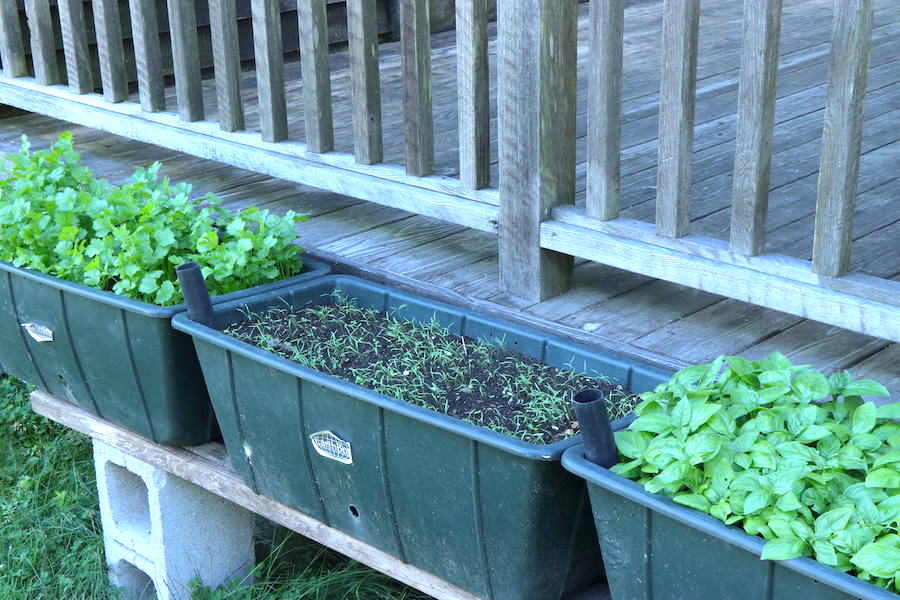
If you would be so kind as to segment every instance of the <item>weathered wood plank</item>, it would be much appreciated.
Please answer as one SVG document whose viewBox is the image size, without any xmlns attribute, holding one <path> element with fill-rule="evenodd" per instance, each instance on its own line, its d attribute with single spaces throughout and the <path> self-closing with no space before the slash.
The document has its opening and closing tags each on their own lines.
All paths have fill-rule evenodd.
<svg viewBox="0 0 900 600">
<path fill-rule="evenodd" d="M 459 136 L 459 161 L 460 179 L 464 186 L 474 189 L 490 186 L 490 95 L 488 41 L 488 19 L 487 0 L 456 0 L 456 12 Z"/>
<path fill-rule="evenodd" d="M 298 16 L 300 36 L 302 74 L 305 104 L 304 111 L 306 127 L 306 140 L 309 151 L 317 153 L 331 152 L 334 148 L 331 82 L 330 73 L 326 0 L 298 0 Z"/>
<path fill-rule="evenodd" d="M 143 110 L 149 112 L 161 111 L 166 109 L 166 102 L 161 55 L 161 46 L 159 33 L 159 20 L 155 0 L 129 0 L 131 22 L 138 82 L 138 88 L 140 103 Z"/>
<path fill-rule="evenodd" d="M 87 37 L 83 5 L 82 0 L 58 0 L 58 5 L 68 82 L 69 87 L 78 94 L 85 94 L 93 91 L 94 87 Z"/>
<path fill-rule="evenodd" d="M 0 4 L 0 58 L 3 64 L 3 74 L 7 77 L 20 77 L 28 74 L 27 65 L 17 3 L 7 1 Z"/>
<path fill-rule="evenodd" d="M 657 233 L 662 236 L 676 238 L 687 234 L 690 226 L 689 208 L 690 204 L 696 81 L 697 75 L 697 48 L 699 25 L 700 0 L 665 0 L 663 5 L 662 68 L 660 95 L 656 219 Z"/>
<path fill-rule="evenodd" d="M 889 398 L 873 399 L 877 402 L 883 403 L 900 401 L 900 370 L 898 366 L 900 362 L 900 344 L 894 344 L 849 368 L 850 372 L 857 378 L 871 378 L 885 386 L 893 395 Z"/>
<path fill-rule="evenodd" d="M 605 2 L 592 2 L 590 8 L 590 47 L 591 55 L 588 96 L 587 176 L 586 210 L 588 216 L 605 221 L 616 218 L 619 213 L 619 194 L 621 143 L 621 127 L 623 66 L 624 0 L 610 0 Z"/>
<path fill-rule="evenodd" d="M 764 252 L 766 243 L 766 223 L 771 166 L 782 7 L 782 0 L 745 0 L 743 37 L 737 123 L 737 140 L 734 165 L 733 204 L 730 239 L 733 252 L 752 256 Z"/>
<path fill-rule="evenodd" d="M 128 86 L 125 65 L 125 56 L 118 0 L 92 0 L 93 9 L 101 76 L 102 90 L 104 98 L 109 102 L 115 103 L 125 101 L 128 97 Z"/>
<path fill-rule="evenodd" d="M 278 0 L 251 0 L 253 20 L 253 28 L 261 136 L 264 141 L 275 142 L 286 140 L 288 136 L 288 130 L 284 74 L 280 12 Z"/>
<path fill-rule="evenodd" d="M 237 23 L 236 5 L 234 0 L 209 0 L 209 11 L 217 105 L 217 115 L 220 127 L 225 131 L 235 131 L 244 129 L 245 121 L 241 90 L 241 63 Z"/>
<path fill-rule="evenodd" d="M 204 119 L 205 113 L 202 90 L 201 68 L 199 58 L 195 1 L 191 0 L 167 0 L 170 26 L 178 112 L 181 119 L 188 122 L 198 121 Z"/>
<path fill-rule="evenodd" d="M 541 249 L 540 226 L 552 207 L 574 202 L 576 41 L 577 4 L 570 2 L 544 2 L 540 0 L 529 0 L 520 2 L 501 2 L 498 7 L 499 40 L 498 44 L 500 191 L 500 279 L 503 290 L 538 303 L 567 290 L 571 284 L 573 264 L 572 257 Z"/>
<path fill-rule="evenodd" d="M 382 162 L 383 156 L 381 100 L 376 5 L 365 0 L 348 0 L 347 7 L 352 113 L 354 153 L 357 162 L 368 165 Z"/>
<path fill-rule="evenodd" d="M 816 272 L 832 276 L 840 276 L 848 270 L 850 264 L 852 225 L 855 204 L 866 87 L 873 21 L 874 4 L 872 0 L 836 0 L 828 91 L 820 166 L 813 254 L 813 267 Z"/>
<path fill-rule="evenodd" d="M 32 58 L 36 80 L 43 85 L 52 85 L 60 83 L 60 75 L 59 64 L 56 52 L 57 43 L 53 27 L 49 0 L 26 0 L 25 7 L 30 35 Z"/>
<path fill-rule="evenodd" d="M 425 176 L 434 172 L 434 138 L 432 104 L 431 58 L 429 8 L 429 0 L 400 0 L 402 74 L 403 78 L 403 97 L 405 132 L 406 162 L 407 173 L 416 176 Z"/>
</svg>

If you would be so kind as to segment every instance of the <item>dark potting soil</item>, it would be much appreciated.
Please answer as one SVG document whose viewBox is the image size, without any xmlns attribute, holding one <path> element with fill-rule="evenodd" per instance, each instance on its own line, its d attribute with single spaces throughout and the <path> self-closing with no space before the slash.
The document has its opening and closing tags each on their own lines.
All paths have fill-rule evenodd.
<svg viewBox="0 0 900 600">
<path fill-rule="evenodd" d="M 627 415 L 637 403 L 637 397 L 602 376 L 589 377 L 551 366 L 523 354 L 490 343 L 453 335 L 438 324 L 413 324 L 372 309 L 363 309 L 349 301 L 338 299 L 335 304 L 314 304 L 301 309 L 279 308 L 248 314 L 246 320 L 226 329 L 225 333 L 309 367 L 377 391 L 529 442 L 549 444 L 575 435 L 579 429 L 571 407 L 571 396 L 585 388 L 597 388 L 606 393 L 611 420 Z"/>
</svg>

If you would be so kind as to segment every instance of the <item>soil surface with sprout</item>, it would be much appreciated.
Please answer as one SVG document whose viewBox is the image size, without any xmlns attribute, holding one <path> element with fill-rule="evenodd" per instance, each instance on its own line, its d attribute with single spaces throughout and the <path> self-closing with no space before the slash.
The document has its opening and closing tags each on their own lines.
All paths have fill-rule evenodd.
<svg viewBox="0 0 900 600">
<path fill-rule="evenodd" d="M 499 345 L 454 335 L 437 323 L 411 323 L 372 309 L 359 308 L 354 302 L 337 298 L 334 304 L 312 304 L 300 309 L 273 308 L 261 313 L 249 313 L 244 321 L 226 328 L 224 333 L 319 371 L 324 372 L 373 390 L 528 442 L 548 444 L 574 436 L 578 431 L 571 404 L 573 394 L 587 388 L 598 388 L 606 394 L 611 420 L 630 414 L 638 398 L 601 375 L 590 377 L 554 367 Z"/>
</svg>

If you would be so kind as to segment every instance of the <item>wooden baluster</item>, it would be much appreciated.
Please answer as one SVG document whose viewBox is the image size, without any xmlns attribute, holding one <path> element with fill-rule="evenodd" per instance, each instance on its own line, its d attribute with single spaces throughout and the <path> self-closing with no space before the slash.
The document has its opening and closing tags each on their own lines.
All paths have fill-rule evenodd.
<svg viewBox="0 0 900 600">
<path fill-rule="evenodd" d="M 190 122 L 201 120 L 205 117 L 201 80 L 201 69 L 199 57 L 197 24 L 194 0 L 168 0 L 169 21 L 175 77 L 175 83 L 179 117 L 183 120 Z"/>
<path fill-rule="evenodd" d="M 82 0 L 58 0 L 58 5 L 66 66 L 69 87 L 78 94 L 85 94 L 93 91 L 93 78 L 90 60 L 83 6 Z"/>
<path fill-rule="evenodd" d="M 698 37 L 700 0 L 665 0 L 663 8 L 662 65 L 659 119 L 659 142 L 656 212 L 656 229 L 658 235 L 675 238 L 687 235 L 690 224 L 689 208 L 690 202 Z"/>
<path fill-rule="evenodd" d="M 589 76 L 588 105 L 587 170 L 586 216 L 606 221 L 616 218 L 619 212 L 619 191 L 621 136 L 621 96 L 623 76 L 624 14 L 624 0 L 607 0 L 600 2 L 591 2 L 590 9 L 591 56 Z"/>
<path fill-rule="evenodd" d="M 490 186 L 490 100 L 487 27 L 488 19 L 486 0 L 456 0 L 456 8 L 459 138 L 460 179 L 463 185 L 471 189 L 479 189 Z"/>
<path fill-rule="evenodd" d="M 782 8 L 782 0 L 745 0 L 743 36 L 737 122 L 737 138 L 734 167 L 733 204 L 730 235 L 732 252 L 752 256 L 765 252 L 766 224 L 771 163 Z"/>
<path fill-rule="evenodd" d="M 828 86 L 825 111 L 825 122 L 819 174 L 813 254 L 813 269 L 820 274 L 837 277 L 849 271 L 852 241 L 853 217 L 856 200 L 865 97 L 874 13 L 873 0 L 836 0 L 835 3 Z"/>
<path fill-rule="evenodd" d="M 401 40 L 401 55 L 404 96 L 405 144 L 406 150 L 406 170 L 409 175 L 422 176 L 432 174 L 434 170 L 434 150 L 431 75 L 430 21 L 428 0 L 400 0 Z"/>
<path fill-rule="evenodd" d="M 541 224 L 556 205 L 575 203 L 575 142 L 577 3 L 573 1 L 515 0 L 498 0 L 498 54 L 500 193 L 499 237 L 501 285 L 506 292 L 537 302 L 561 293 L 570 287 L 573 267 L 573 257 L 541 249 Z"/>
<path fill-rule="evenodd" d="M 251 0 L 259 109 L 262 140 L 270 142 L 277 142 L 287 139 L 287 124 L 286 99 L 283 69 L 283 50 L 280 17 L 280 6 L 278 0 Z"/>
<path fill-rule="evenodd" d="M 367 0 L 347 0 L 347 11 L 349 42 L 351 93 L 353 128 L 354 151 L 356 162 L 363 164 L 374 164 L 383 161 L 382 125 L 376 4 Z"/>
<path fill-rule="evenodd" d="M 26 0 L 25 7 L 29 27 L 32 57 L 36 80 L 43 85 L 52 85 L 60 83 L 60 73 L 56 50 L 56 39 L 51 18 L 49 0 Z"/>
<path fill-rule="evenodd" d="M 125 58 L 120 17 L 119 12 L 118 0 L 93 0 L 94 17 L 101 76 L 102 89 L 105 100 L 112 103 L 122 102 L 128 98 L 128 86 L 125 67 Z"/>
<path fill-rule="evenodd" d="M 298 15 L 300 39 L 301 67 L 304 91 L 306 136 L 308 150 L 317 153 L 330 152 L 334 147 L 334 143 L 329 55 L 328 30 L 326 8 L 326 0 L 298 0 Z"/>
<path fill-rule="evenodd" d="M 217 100 L 218 121 L 223 131 L 235 131 L 245 128 L 245 120 L 240 85 L 241 71 L 236 6 L 235 0 L 209 0 L 210 22 Z"/>
<path fill-rule="evenodd" d="M 10 0 L 5 0 L 0 6 L 0 58 L 3 64 L 3 74 L 7 77 L 20 77 L 28 74 L 27 64 L 25 58 L 24 42 L 21 29 L 18 10 L 18 3 Z"/>
<path fill-rule="evenodd" d="M 130 0 L 130 14 L 138 83 L 139 96 L 142 110 L 149 112 L 156 112 L 166 109 L 166 103 L 161 56 L 161 48 L 157 13 L 155 0 Z"/>
</svg>

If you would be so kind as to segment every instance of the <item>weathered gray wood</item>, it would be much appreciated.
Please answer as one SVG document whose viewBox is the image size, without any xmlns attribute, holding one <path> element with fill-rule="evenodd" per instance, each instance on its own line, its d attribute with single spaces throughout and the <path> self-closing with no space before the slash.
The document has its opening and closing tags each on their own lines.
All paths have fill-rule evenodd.
<svg viewBox="0 0 900 600">
<path fill-rule="evenodd" d="M 700 0 L 665 0 L 663 5 L 662 70 L 660 94 L 656 222 L 658 235 L 669 237 L 680 237 L 688 233 L 690 224 L 689 208 L 690 204 L 697 59 L 697 50 L 700 4 Z"/>
<path fill-rule="evenodd" d="M 82 0 L 58 0 L 58 5 L 66 66 L 69 87 L 78 94 L 85 94 L 93 91 L 94 87 L 87 37 L 83 5 Z"/>
<path fill-rule="evenodd" d="M 125 65 L 125 56 L 118 0 L 92 0 L 100 66 L 103 96 L 109 102 L 122 102 L 128 98 L 128 88 Z"/>
<path fill-rule="evenodd" d="M 382 123 L 378 40 L 377 35 L 377 17 L 375 4 L 366 0 L 348 0 L 347 7 L 352 112 L 354 151 L 357 162 L 368 165 L 381 162 L 383 158 Z"/>
<path fill-rule="evenodd" d="M 253 29 L 261 135 L 263 140 L 269 142 L 279 142 L 287 139 L 288 135 L 286 102 L 282 50 L 282 39 L 279 6 L 277 0 L 251 0 L 253 23 Z"/>
<path fill-rule="evenodd" d="M 235 0 L 209 0 L 209 10 L 217 104 L 217 114 L 220 127 L 225 131 L 236 131 L 245 128 L 245 120 L 241 92 L 241 65 Z"/>
<path fill-rule="evenodd" d="M 178 113 L 181 119 L 188 122 L 194 122 L 204 119 L 205 115 L 202 90 L 201 70 L 199 57 L 195 2 L 191 0 L 167 0 L 169 16 Z"/>
<path fill-rule="evenodd" d="M 36 78 L 39 83 L 46 85 L 54 85 L 60 82 L 59 64 L 56 52 L 57 44 L 51 16 L 49 0 L 26 0 L 25 7 L 30 35 L 32 59 Z"/>
<path fill-rule="evenodd" d="M 143 110 L 149 112 L 161 111 L 166 109 L 166 103 L 159 31 L 159 22 L 155 0 L 129 0 L 131 22 L 138 82 L 138 88 L 140 103 Z"/>
<path fill-rule="evenodd" d="M 624 0 L 609 0 L 602 2 L 592 2 L 590 6 L 590 47 L 591 55 L 588 96 L 587 181 L 586 206 L 587 216 L 605 221 L 616 218 L 619 213 L 619 193 L 621 142 L 621 104 L 623 69 Z"/>
<path fill-rule="evenodd" d="M 334 141 L 328 37 L 328 28 L 326 10 L 326 0 L 298 0 L 298 18 L 300 35 L 301 61 L 305 106 L 306 140 L 309 151 L 317 153 L 331 152 L 334 148 Z"/>
<path fill-rule="evenodd" d="M 782 0 L 745 0 L 740 89 L 737 122 L 737 140 L 734 167 L 733 204 L 730 239 L 733 252 L 752 256 L 764 252 L 766 243 L 766 223 L 770 178 L 782 7 Z"/>
<path fill-rule="evenodd" d="M 3 74 L 7 77 L 19 77 L 29 74 L 25 57 L 24 43 L 20 23 L 17 3 L 8 0 L 0 4 L 0 58 L 3 64 Z"/>
<path fill-rule="evenodd" d="M 402 62 L 406 159 L 406 169 L 408 174 L 416 176 L 430 175 L 434 170 L 434 137 L 432 108 L 430 27 L 429 16 L 429 0 L 401 0 L 400 5 L 401 33 L 401 52 Z"/>
<path fill-rule="evenodd" d="M 866 87 L 873 21 L 874 4 L 872 0 L 836 0 L 827 101 L 825 111 L 825 124 L 820 164 L 813 257 L 813 268 L 817 273 L 839 277 L 849 269 L 852 239 L 853 216 L 855 204 Z"/>
<path fill-rule="evenodd" d="M 552 207 L 574 202 L 575 164 L 576 43 L 577 5 L 572 2 L 544 2 L 540 0 L 523 0 L 519 2 L 501 2 L 498 6 L 499 45 L 498 49 L 500 190 L 500 279 L 503 290 L 538 303 L 565 291 L 571 286 L 573 263 L 571 256 L 541 249 L 540 223 L 547 218 Z"/>
<path fill-rule="evenodd" d="M 487 0 L 456 0 L 456 14 L 459 134 L 459 161 L 460 179 L 464 186 L 474 189 L 490 186 L 490 96 L 488 38 L 488 13 Z"/>
</svg>

